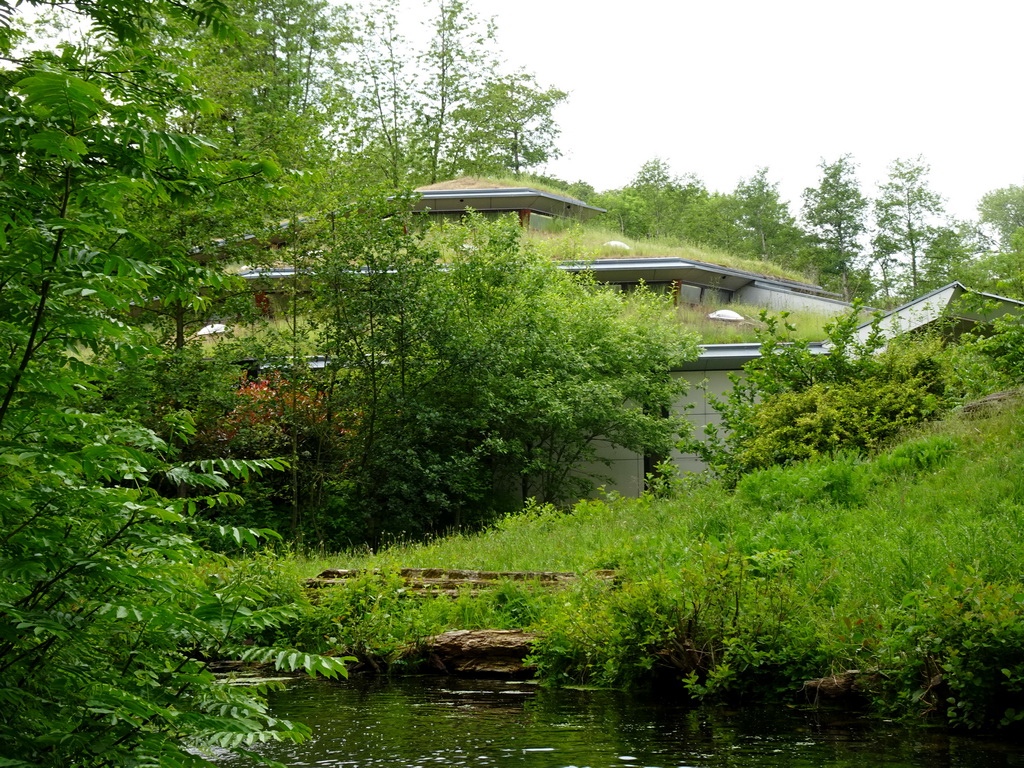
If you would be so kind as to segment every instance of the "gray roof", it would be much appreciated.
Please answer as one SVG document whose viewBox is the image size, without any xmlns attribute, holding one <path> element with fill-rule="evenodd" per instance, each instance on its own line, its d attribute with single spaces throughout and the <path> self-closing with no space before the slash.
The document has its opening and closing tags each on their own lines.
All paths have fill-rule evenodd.
<svg viewBox="0 0 1024 768">
<path fill-rule="evenodd" d="M 587 219 L 606 211 L 576 199 L 527 187 L 517 188 L 417 190 L 419 197 L 413 204 L 413 211 L 439 212 L 455 212 L 470 209 L 483 212 L 514 212 L 524 210 L 564 218 Z"/>
</svg>

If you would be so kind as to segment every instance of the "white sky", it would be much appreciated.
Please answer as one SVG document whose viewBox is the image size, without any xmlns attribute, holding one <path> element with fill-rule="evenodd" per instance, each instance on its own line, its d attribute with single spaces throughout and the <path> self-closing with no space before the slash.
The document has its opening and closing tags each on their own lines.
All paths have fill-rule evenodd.
<svg viewBox="0 0 1024 768">
<path fill-rule="evenodd" d="M 956 3 L 940 0 L 863 0 L 857 3 L 822 0 L 588 0 L 468 0 L 479 16 L 496 18 L 500 46 L 510 64 L 533 72 L 541 83 L 570 92 L 569 102 L 557 110 L 563 156 L 545 170 L 568 181 L 585 180 L 601 190 L 626 186 L 646 160 L 661 156 L 677 175 L 693 172 L 712 190 L 729 191 L 764 165 L 796 215 L 804 187 L 817 185 L 820 163 L 850 152 L 858 164 L 862 191 L 871 197 L 893 159 L 923 157 L 931 167 L 931 188 L 946 198 L 948 212 L 961 218 L 974 218 L 978 200 L 986 191 L 1024 182 L 1024 105 L 1019 91 L 1024 4 L 1018 0 L 978 0 Z"/>
</svg>

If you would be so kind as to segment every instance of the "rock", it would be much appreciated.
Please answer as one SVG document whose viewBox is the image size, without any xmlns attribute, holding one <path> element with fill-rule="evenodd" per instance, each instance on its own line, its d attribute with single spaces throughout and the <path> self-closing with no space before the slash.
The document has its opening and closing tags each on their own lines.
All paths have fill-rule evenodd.
<svg viewBox="0 0 1024 768">
<path fill-rule="evenodd" d="M 996 408 L 1008 403 L 1016 403 L 1024 394 L 1024 389 L 1019 388 L 1017 389 L 994 393 L 975 401 L 963 405 L 962 409 L 963 413 L 973 416 L 982 416 L 993 412 Z"/>
<path fill-rule="evenodd" d="M 707 319 L 729 322 L 742 322 L 746 319 L 742 315 L 732 310 L 723 309 L 712 312 L 707 315 Z"/>
<path fill-rule="evenodd" d="M 506 677 L 524 677 L 532 675 L 534 668 L 525 664 L 525 658 L 531 651 L 538 635 L 520 630 L 453 630 L 426 640 L 426 648 L 435 666 L 445 673 L 467 675 L 492 675 Z"/>
</svg>

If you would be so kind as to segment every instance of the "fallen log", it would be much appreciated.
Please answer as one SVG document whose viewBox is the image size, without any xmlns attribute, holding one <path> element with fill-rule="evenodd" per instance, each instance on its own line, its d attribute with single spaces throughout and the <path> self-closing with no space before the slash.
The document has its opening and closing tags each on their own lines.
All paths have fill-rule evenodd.
<svg viewBox="0 0 1024 768">
<path fill-rule="evenodd" d="M 502 630 L 485 629 L 481 630 L 454 630 L 426 639 L 424 648 L 432 665 L 439 671 L 448 674 L 473 676 L 530 677 L 534 672 L 536 667 L 526 664 L 525 660 L 538 636 L 521 630 Z"/>
<path fill-rule="evenodd" d="M 805 681 L 802 689 L 808 701 L 821 704 L 823 700 L 831 703 L 843 703 L 859 698 L 878 682 L 881 673 L 876 672 L 864 672 L 860 670 L 847 670 L 840 673 L 821 678 Z"/>
</svg>

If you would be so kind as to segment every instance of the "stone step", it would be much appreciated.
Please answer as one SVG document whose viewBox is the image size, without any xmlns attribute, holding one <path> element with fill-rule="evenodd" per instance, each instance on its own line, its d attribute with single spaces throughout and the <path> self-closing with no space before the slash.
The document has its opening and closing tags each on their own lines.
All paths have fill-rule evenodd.
<svg viewBox="0 0 1024 768">
<path fill-rule="evenodd" d="M 527 571 L 493 571 L 435 568 L 403 568 L 397 572 L 411 592 L 435 595 L 443 594 L 452 595 L 489 589 L 508 581 L 525 582 L 545 587 L 558 587 L 576 581 L 580 576 L 573 572 Z M 350 580 L 371 574 L 380 575 L 382 571 L 359 569 L 328 569 L 321 572 L 318 576 L 304 581 L 307 587 L 317 589 L 344 584 Z M 590 575 L 601 580 L 610 581 L 615 578 L 615 572 L 610 570 L 590 571 Z"/>
</svg>

